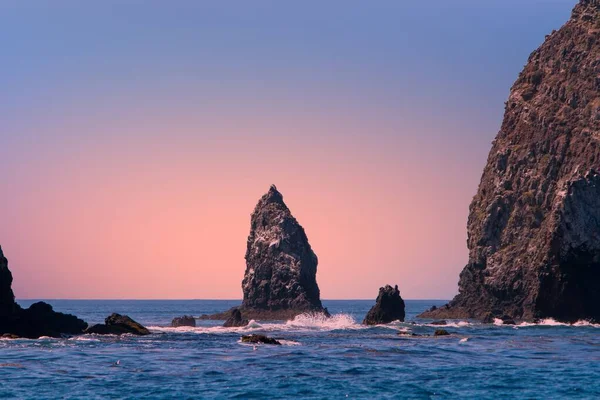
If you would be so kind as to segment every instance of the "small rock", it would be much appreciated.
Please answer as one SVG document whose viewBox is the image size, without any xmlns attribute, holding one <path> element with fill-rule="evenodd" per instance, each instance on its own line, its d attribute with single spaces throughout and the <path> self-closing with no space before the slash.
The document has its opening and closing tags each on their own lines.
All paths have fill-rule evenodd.
<svg viewBox="0 0 600 400">
<path fill-rule="evenodd" d="M 276 345 L 281 345 L 281 343 L 275 339 L 268 337 L 264 335 L 253 334 L 251 335 L 246 335 L 241 337 L 242 342 L 245 343 L 263 344 Z"/>
<path fill-rule="evenodd" d="M 447 331 L 443 329 L 438 329 L 434 332 L 434 336 L 447 336 L 451 334 Z"/>
<path fill-rule="evenodd" d="M 178 317 L 174 318 L 171 323 L 172 328 L 173 327 L 180 327 L 184 326 L 189 327 L 195 327 L 196 325 L 196 321 L 194 317 L 192 316 L 184 315 L 186 316 Z"/>
<path fill-rule="evenodd" d="M 247 326 L 249 322 L 247 319 L 243 319 L 240 311 L 238 308 L 234 308 L 231 312 L 230 316 L 226 321 L 223 326 L 226 327 L 240 327 Z"/>
<path fill-rule="evenodd" d="M 431 322 L 430 325 L 438 325 L 440 326 L 447 325 L 447 321 L 445 320 L 438 320 Z"/>
<path fill-rule="evenodd" d="M 124 334 L 145 335 L 149 335 L 150 331 L 146 328 L 129 317 L 114 313 L 105 319 L 105 324 L 97 324 L 88 328 L 84 333 L 93 334 L 112 334 L 119 335 Z"/>
<path fill-rule="evenodd" d="M 384 287 L 380 288 L 376 303 L 369 311 L 364 319 L 363 324 L 368 325 L 386 324 L 397 320 L 404 321 L 405 315 L 405 304 L 401 296 L 397 284 L 393 289 L 389 284 Z"/>
<path fill-rule="evenodd" d="M 6 333 L 1 336 L 4 339 L 17 339 L 20 337 L 18 336 L 10 333 Z"/>
</svg>

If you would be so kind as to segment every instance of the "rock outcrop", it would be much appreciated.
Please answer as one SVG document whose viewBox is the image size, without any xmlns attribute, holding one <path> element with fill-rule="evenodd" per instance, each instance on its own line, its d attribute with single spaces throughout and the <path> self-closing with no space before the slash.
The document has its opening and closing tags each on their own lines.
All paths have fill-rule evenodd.
<svg viewBox="0 0 600 400">
<path fill-rule="evenodd" d="M 231 312 L 230 317 L 226 320 L 223 326 L 226 327 L 240 327 L 247 326 L 249 322 L 247 319 L 243 319 L 242 315 L 239 309 L 235 308 L 231 310 Z"/>
<path fill-rule="evenodd" d="M 54 337 L 60 337 L 64 335 L 69 335 L 80 334 L 88 327 L 86 322 L 72 315 L 55 312 L 49 304 L 42 302 L 33 303 L 28 309 L 23 309 L 15 302 L 12 287 L 12 275 L 8 267 L 8 262 L 3 253 L 0 246 L 0 336 L 13 337 L 38 338 L 43 336 Z"/>
<path fill-rule="evenodd" d="M 401 296 L 397 284 L 393 289 L 389 284 L 384 287 L 380 288 L 376 303 L 369 311 L 364 319 L 363 324 L 368 325 L 386 324 L 397 320 L 404 321 L 405 315 L 405 304 Z"/>
<path fill-rule="evenodd" d="M 195 327 L 196 325 L 196 321 L 194 317 L 186 315 L 181 317 L 177 317 L 172 320 L 171 325 L 173 327 Z"/>
<path fill-rule="evenodd" d="M 550 34 L 540 48 L 533 52 L 513 87 L 506 105 L 504 120 L 490 152 L 477 193 L 472 201 L 468 223 L 469 262 L 460 275 L 459 294 L 447 305 L 421 315 L 430 318 L 485 318 L 488 313 L 505 319 L 528 320 L 547 318 L 570 322 L 582 319 L 600 320 L 600 173 L 600 93 L 600 0 L 581 0 L 574 8 L 571 18 L 561 29 Z"/>
<path fill-rule="evenodd" d="M 146 328 L 129 317 L 114 313 L 105 319 L 105 324 L 96 324 L 87 329 L 85 333 L 92 334 L 99 334 L 103 335 L 108 334 L 120 335 L 124 334 L 143 335 L 149 335 L 150 331 Z"/>
<path fill-rule="evenodd" d="M 246 262 L 246 269 L 242 284 L 243 300 L 240 310 L 245 319 L 289 319 L 304 312 L 326 312 L 321 303 L 319 288 L 316 281 L 316 276 L 318 260 L 309 243 L 305 231 L 293 216 L 283 200 L 283 196 L 273 185 L 257 204 L 251 216 L 251 230 L 247 241 Z"/>
<path fill-rule="evenodd" d="M 241 337 L 241 341 L 244 343 L 262 344 L 277 345 L 282 345 L 280 344 L 282 343 L 275 339 L 268 337 L 264 335 L 254 334 L 250 335 L 246 335 Z"/>
</svg>

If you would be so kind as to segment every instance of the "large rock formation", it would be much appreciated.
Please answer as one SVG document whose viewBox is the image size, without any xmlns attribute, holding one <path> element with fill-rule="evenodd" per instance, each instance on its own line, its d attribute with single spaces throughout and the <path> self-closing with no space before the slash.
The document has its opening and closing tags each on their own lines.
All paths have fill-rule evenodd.
<svg viewBox="0 0 600 400">
<path fill-rule="evenodd" d="M 405 304 L 401 296 L 397 284 L 393 289 L 389 284 L 384 287 L 381 287 L 375 304 L 369 311 L 364 319 L 363 324 L 368 325 L 386 324 L 397 320 L 404 321 L 405 315 Z"/>
<path fill-rule="evenodd" d="M 251 230 L 247 241 L 246 262 L 247 266 L 242 284 L 243 293 L 242 314 L 246 319 L 287 319 L 304 312 L 324 312 L 320 299 L 320 292 L 316 280 L 318 258 L 311 248 L 304 230 L 293 216 L 283 200 L 283 196 L 273 185 L 257 204 L 251 216 Z"/>
<path fill-rule="evenodd" d="M 600 0 L 582 0 L 574 8 L 571 19 L 559 30 L 547 36 L 541 47 L 532 53 L 527 64 L 512 88 L 506 107 L 504 121 L 491 149 L 478 191 L 471 204 L 468 225 L 469 262 L 460 275 L 459 293 L 447 306 L 421 315 L 432 318 L 484 318 L 489 314 L 527 320 L 549 317 L 564 321 L 583 319 L 600 320 L 600 174 L 600 83 Z"/>
<path fill-rule="evenodd" d="M 0 246 L 0 336 L 20 337 L 29 338 L 38 338 L 43 336 L 58 337 L 65 335 L 80 334 L 88 327 L 86 322 L 72 315 L 55 312 L 49 304 L 42 302 L 33 303 L 28 309 L 23 309 L 15 302 L 12 287 L 12 275 L 8 267 L 8 262 L 3 253 Z"/>
</svg>

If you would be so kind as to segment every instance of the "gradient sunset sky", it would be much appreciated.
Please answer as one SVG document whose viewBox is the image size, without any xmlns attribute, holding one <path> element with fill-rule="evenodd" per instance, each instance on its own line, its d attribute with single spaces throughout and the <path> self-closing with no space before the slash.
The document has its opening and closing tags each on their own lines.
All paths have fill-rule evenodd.
<svg viewBox="0 0 600 400">
<path fill-rule="evenodd" d="M 469 203 L 475 192 L 493 139 L 499 128 L 508 91 L 531 52 L 543 42 L 544 36 L 567 21 L 575 0 L 208 1 L 4 1 L 0 3 L 0 161 L 1 207 L 0 242 L 14 276 L 14 291 L 18 298 L 192 298 L 241 299 L 241 281 L 245 267 L 244 255 L 251 213 L 260 196 L 274 183 L 303 227 L 320 261 L 317 278 L 323 299 L 374 298 L 380 285 L 398 284 L 404 298 L 449 299 L 456 293 L 459 273 L 467 261 L 466 224 Z"/>
</svg>

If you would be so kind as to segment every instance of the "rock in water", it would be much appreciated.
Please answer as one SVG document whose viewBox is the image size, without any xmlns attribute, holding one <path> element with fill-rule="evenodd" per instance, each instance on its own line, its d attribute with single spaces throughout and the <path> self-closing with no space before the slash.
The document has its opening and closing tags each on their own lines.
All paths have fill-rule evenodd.
<svg viewBox="0 0 600 400">
<path fill-rule="evenodd" d="M 241 336 L 241 341 L 244 343 L 264 344 L 277 345 L 281 345 L 281 344 L 278 340 L 268 337 L 264 335 L 254 334 L 251 335 Z"/>
<path fill-rule="evenodd" d="M 226 321 L 223 326 L 226 327 L 240 327 L 247 326 L 249 322 L 247 319 L 243 319 L 242 315 L 239 309 L 235 308 L 231 310 L 231 314 L 230 316 Z"/>
<path fill-rule="evenodd" d="M 171 326 L 174 327 L 183 327 L 181 326 L 190 327 L 195 327 L 196 325 L 196 321 L 194 317 L 186 315 L 182 317 L 177 317 L 172 320 Z"/>
<path fill-rule="evenodd" d="M 305 231 L 293 216 L 283 200 L 283 196 L 273 185 L 257 204 L 251 216 L 251 230 L 247 241 L 246 262 L 247 266 L 242 284 L 243 293 L 242 314 L 245 318 L 260 319 L 288 319 L 304 312 L 326 312 L 321 303 L 319 288 L 316 281 L 317 264 L 318 260 L 309 243 Z"/>
<path fill-rule="evenodd" d="M 110 334 L 119 335 L 124 334 L 145 335 L 149 335 L 150 331 L 146 328 L 129 317 L 114 313 L 105 319 L 105 324 L 97 324 L 92 326 L 86 330 L 86 333 L 93 334 Z"/>
<path fill-rule="evenodd" d="M 385 324 L 397 320 L 404 321 L 405 315 L 405 304 L 401 296 L 397 284 L 393 289 L 390 285 L 380 288 L 376 303 L 367 314 L 362 324 L 368 325 Z"/>
<path fill-rule="evenodd" d="M 600 37 L 597 30 L 600 25 L 600 0 L 581 0 L 574 8 L 571 19 L 559 30 L 547 36 L 542 46 L 531 54 L 527 64 L 512 88 L 506 107 L 503 124 L 493 144 L 477 193 L 472 202 L 468 222 L 469 262 L 460 275 L 459 293 L 447 306 L 421 315 L 430 318 L 485 318 L 487 314 L 525 320 L 548 318 L 569 322 L 581 319 L 600 320 L 600 173 L 600 74 Z"/>
<path fill-rule="evenodd" d="M 0 336 L 32 338 L 34 339 L 43 336 L 56 337 L 60 337 L 65 334 L 69 335 L 82 333 L 87 327 L 86 322 L 72 315 L 55 312 L 49 304 L 42 302 L 33 303 L 28 309 L 22 309 L 19 305 L 15 303 L 12 288 L 12 275 L 8 267 L 8 262 L 3 253 L 0 246 Z"/>
</svg>

